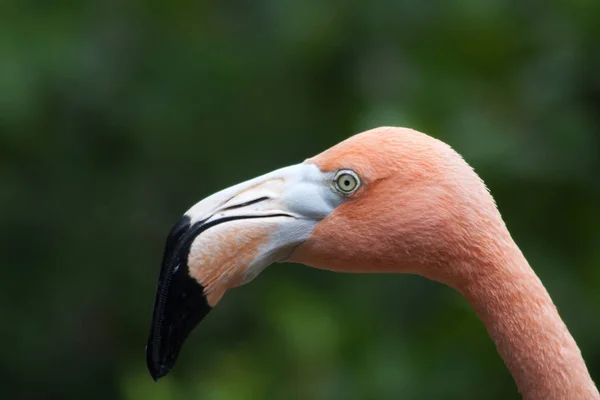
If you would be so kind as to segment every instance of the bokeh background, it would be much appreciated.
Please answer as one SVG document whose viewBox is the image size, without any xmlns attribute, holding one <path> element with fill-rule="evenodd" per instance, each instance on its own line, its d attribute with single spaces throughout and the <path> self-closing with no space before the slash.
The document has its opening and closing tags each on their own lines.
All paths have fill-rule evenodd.
<svg viewBox="0 0 600 400">
<path fill-rule="evenodd" d="M 164 241 L 171 226 L 194 202 L 224 187 L 309 157 L 359 131 L 382 125 L 410 126 L 449 142 L 472 164 L 488 184 L 515 239 L 547 287 L 579 345 L 596 382 L 600 379 L 600 2 L 593 0 L 559 1 L 321 1 L 52 1 L 3 1 L 0 6 L 0 262 L 0 392 L 3 399 L 397 399 L 516 399 L 517 390 L 484 328 L 464 300 L 453 290 L 416 276 L 342 275 L 289 264 L 273 265 L 251 284 L 230 292 L 191 335 L 173 372 L 156 384 L 147 373 L 144 355 Z"/>
</svg>

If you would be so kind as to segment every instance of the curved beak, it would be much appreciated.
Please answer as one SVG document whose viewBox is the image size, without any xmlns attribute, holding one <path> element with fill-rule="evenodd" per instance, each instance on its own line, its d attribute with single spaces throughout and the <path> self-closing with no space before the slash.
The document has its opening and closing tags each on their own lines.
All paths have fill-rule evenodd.
<svg viewBox="0 0 600 400">
<path fill-rule="evenodd" d="M 173 227 L 167 239 L 158 284 L 150 333 L 146 350 L 147 365 L 151 375 L 156 380 L 165 375 L 172 369 L 185 339 L 194 328 L 218 302 L 227 289 L 249 282 L 270 264 L 287 259 L 294 249 L 308 238 L 319 221 L 331 213 L 344 200 L 332 189 L 333 173 L 320 171 L 314 164 L 304 163 L 281 169 L 223 190 L 201 201 L 186 212 L 180 222 Z"/>
</svg>

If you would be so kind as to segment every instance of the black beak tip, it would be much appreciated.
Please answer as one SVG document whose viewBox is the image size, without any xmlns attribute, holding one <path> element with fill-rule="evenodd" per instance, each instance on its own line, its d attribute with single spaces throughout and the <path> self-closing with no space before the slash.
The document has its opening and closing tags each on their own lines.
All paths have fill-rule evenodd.
<svg viewBox="0 0 600 400">
<path fill-rule="evenodd" d="M 148 366 L 149 371 L 152 378 L 156 383 L 157 381 L 158 383 L 159 379 L 168 374 L 168 370 L 166 373 L 165 371 L 161 369 L 157 369 L 152 366 Z"/>
<path fill-rule="evenodd" d="M 159 371 L 152 366 L 148 366 L 149 371 L 152 378 L 155 382 L 158 382 L 161 377 L 165 375 L 159 375 Z"/>
<path fill-rule="evenodd" d="M 159 370 L 156 368 L 151 364 L 147 364 L 147 367 L 150 374 L 152 378 L 155 382 L 158 382 L 159 378 L 163 377 L 160 375 L 159 374 Z"/>
<path fill-rule="evenodd" d="M 174 366 L 182 346 L 188 335 L 212 308 L 208 303 L 204 291 L 204 287 L 190 275 L 187 263 L 191 244 L 195 237 L 212 225 L 197 223 L 190 227 L 190 217 L 184 217 L 172 230 L 167 239 L 157 290 L 150 332 L 146 348 L 146 362 L 150 374 L 155 381 L 168 374 Z"/>
<path fill-rule="evenodd" d="M 151 351 L 149 351 L 150 346 L 146 346 L 146 354 L 147 368 L 152 378 L 156 383 L 161 378 L 167 375 L 172 369 L 173 365 L 167 365 L 156 362 Z"/>
<path fill-rule="evenodd" d="M 160 365 L 156 365 L 154 361 L 153 362 L 153 357 L 150 351 L 150 347 L 148 344 L 146 347 L 146 361 L 148 370 L 152 378 L 155 382 L 159 382 L 157 381 L 165 374 L 161 374 L 161 370 Z"/>
</svg>

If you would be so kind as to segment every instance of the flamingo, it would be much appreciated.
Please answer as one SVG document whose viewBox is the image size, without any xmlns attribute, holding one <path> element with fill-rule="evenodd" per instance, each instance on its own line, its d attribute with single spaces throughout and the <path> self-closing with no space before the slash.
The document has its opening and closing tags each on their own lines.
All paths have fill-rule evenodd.
<svg viewBox="0 0 600 400">
<path fill-rule="evenodd" d="M 357 273 L 404 273 L 417 274 L 450 286 L 463 295 L 484 324 L 524 399 L 600 399 L 578 347 L 558 313 L 547 291 L 511 237 L 491 195 L 478 175 L 450 146 L 425 134 L 407 128 L 379 127 L 353 136 L 305 162 L 280 169 L 236 185 L 212 195 L 193 206 L 174 227 L 167 238 L 146 354 L 149 371 L 155 380 L 167 374 L 173 367 L 184 340 L 204 316 L 215 307 L 226 291 L 249 282 L 270 264 L 277 262 L 293 262 L 328 270 Z"/>
</svg>

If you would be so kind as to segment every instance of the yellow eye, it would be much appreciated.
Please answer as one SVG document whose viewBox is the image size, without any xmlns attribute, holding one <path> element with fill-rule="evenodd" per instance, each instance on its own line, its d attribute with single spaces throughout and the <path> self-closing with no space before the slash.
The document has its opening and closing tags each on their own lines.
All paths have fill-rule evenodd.
<svg viewBox="0 0 600 400">
<path fill-rule="evenodd" d="M 360 181 L 358 177 L 354 172 L 345 170 L 347 171 L 340 171 L 337 175 L 335 181 L 337 189 L 341 192 L 346 195 L 350 194 L 356 191 L 360 184 Z"/>
</svg>

